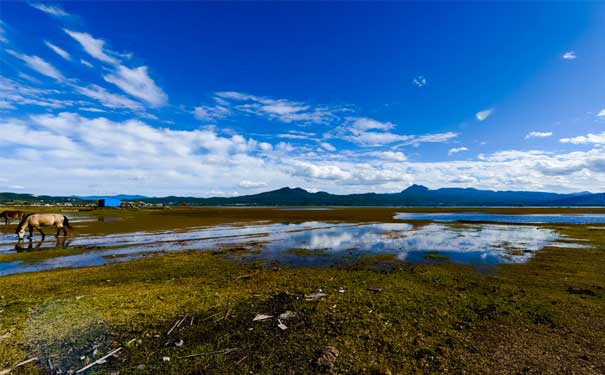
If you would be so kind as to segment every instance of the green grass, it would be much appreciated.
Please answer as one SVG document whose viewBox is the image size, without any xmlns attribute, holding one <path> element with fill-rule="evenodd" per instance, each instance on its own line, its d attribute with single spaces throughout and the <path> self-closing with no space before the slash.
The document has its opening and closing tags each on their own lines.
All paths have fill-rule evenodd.
<svg viewBox="0 0 605 375">
<path fill-rule="evenodd" d="M 0 340 L 0 370 L 36 355 L 44 360 L 20 368 L 18 373 L 35 374 L 48 372 L 48 359 L 65 370 L 76 369 L 116 347 L 124 347 L 119 356 L 93 368 L 90 373 L 161 374 L 306 374 L 329 371 L 316 362 L 328 345 L 339 351 L 332 373 L 386 374 L 449 373 L 553 373 L 604 374 L 605 368 L 605 231 L 587 226 L 549 226 L 572 238 L 587 240 L 588 249 L 548 248 L 537 253 L 530 264 L 499 266 L 488 274 L 479 273 L 472 267 L 448 263 L 409 265 L 386 255 L 367 257 L 345 268 L 290 268 L 237 263 L 226 259 L 224 253 L 187 252 L 98 267 L 15 275 L 0 278 L 0 337 L 9 332 L 10 336 Z M 236 217 L 225 209 L 223 216 L 206 210 L 203 218 L 196 217 L 191 211 L 179 212 L 172 225 L 235 221 Z M 281 331 L 276 320 L 252 322 L 256 314 L 278 315 L 286 311 L 294 311 L 297 318 L 282 321 L 289 328 Z M 360 210 L 356 216 L 349 213 L 349 220 L 376 219 L 386 213 Z M 327 296 L 315 301 L 306 301 L 305 295 L 321 289 Z M 166 213 L 135 213 L 146 223 Z M 242 221 L 257 221 L 259 213 L 240 213 Z M 166 332 L 187 313 L 188 318 L 168 337 Z M 218 353 L 179 359 L 190 354 Z M 99 346 L 96 357 L 92 353 L 94 344 Z M 333 220 L 344 213 L 332 213 Z M 172 344 L 182 338 L 181 347 Z M 125 226 L 136 227 L 125 219 Z M 367 288 L 381 288 L 378 293 Z"/>
</svg>

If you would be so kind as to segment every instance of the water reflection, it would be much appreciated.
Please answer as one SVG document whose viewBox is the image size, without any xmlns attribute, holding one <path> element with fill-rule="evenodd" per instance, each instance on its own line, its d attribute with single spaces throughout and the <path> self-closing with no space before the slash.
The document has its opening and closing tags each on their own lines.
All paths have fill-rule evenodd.
<svg viewBox="0 0 605 375">
<path fill-rule="evenodd" d="M 0 252 L 25 251 L 50 247 L 73 247 L 84 251 L 78 254 L 56 257 L 35 262 L 0 262 L 0 275 L 58 268 L 92 266 L 135 259 L 154 253 L 193 250 L 212 250 L 223 248 L 253 249 L 257 251 L 236 255 L 249 260 L 275 261 L 296 266 L 321 266 L 338 264 L 344 260 L 353 260 L 366 254 L 392 254 L 401 260 L 417 263 L 444 261 L 472 264 L 524 263 L 528 261 L 535 252 L 547 246 L 578 246 L 568 242 L 557 242 L 559 236 L 555 231 L 534 226 L 471 224 L 456 225 L 438 224 L 417 225 L 406 223 L 352 224 L 315 222 L 293 223 L 243 225 L 232 225 L 192 228 L 188 230 L 156 232 L 140 232 L 102 236 L 82 236 L 65 239 L 61 242 L 50 241 L 35 243 L 12 245 L 10 250 L 6 249 L 6 243 L 0 245 Z"/>
<path fill-rule="evenodd" d="M 58 236 L 60 237 L 55 237 L 55 240 L 45 239 L 39 238 L 38 242 L 33 239 L 26 240 L 22 239 L 18 240 L 13 249 L 18 253 L 41 249 L 43 244 L 46 243 L 48 247 L 57 248 L 57 249 L 69 247 L 71 242 L 68 238 L 63 236 Z"/>
<path fill-rule="evenodd" d="M 545 223 L 568 224 L 600 224 L 605 223 L 605 214 L 513 214 L 509 215 L 477 212 L 458 212 L 454 213 L 396 213 L 395 218 L 400 220 L 413 221 L 419 220 L 426 221 L 451 222 L 488 222 L 511 223 L 519 223 L 536 224 Z"/>
</svg>

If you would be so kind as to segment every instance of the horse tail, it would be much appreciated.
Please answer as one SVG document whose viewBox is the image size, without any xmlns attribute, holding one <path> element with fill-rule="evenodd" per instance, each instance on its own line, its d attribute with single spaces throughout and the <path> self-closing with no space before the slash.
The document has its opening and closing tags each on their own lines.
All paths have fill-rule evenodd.
<svg viewBox="0 0 605 375">
<path fill-rule="evenodd" d="M 69 224 L 69 220 L 68 220 L 67 216 L 64 215 L 63 217 L 64 219 L 64 224 L 68 229 L 73 230 L 75 229 Z"/>
</svg>

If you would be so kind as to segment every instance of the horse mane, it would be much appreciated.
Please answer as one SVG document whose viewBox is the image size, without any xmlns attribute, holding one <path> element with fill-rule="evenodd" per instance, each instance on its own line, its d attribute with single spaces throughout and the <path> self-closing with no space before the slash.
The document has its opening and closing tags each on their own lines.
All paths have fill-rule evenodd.
<svg viewBox="0 0 605 375">
<path fill-rule="evenodd" d="M 24 225 L 27 220 L 32 214 L 33 213 L 28 213 L 30 214 L 26 214 L 20 222 L 17 227 L 17 231 L 19 231 Z"/>
</svg>

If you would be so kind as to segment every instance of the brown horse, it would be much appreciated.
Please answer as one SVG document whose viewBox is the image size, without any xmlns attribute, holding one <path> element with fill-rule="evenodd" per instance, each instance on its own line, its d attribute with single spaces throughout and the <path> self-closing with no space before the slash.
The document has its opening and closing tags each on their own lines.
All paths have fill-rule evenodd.
<svg viewBox="0 0 605 375">
<path fill-rule="evenodd" d="M 19 219 L 19 220 L 23 219 L 23 218 L 25 214 L 23 211 L 15 210 L 6 210 L 1 213 L 0 212 L 0 217 L 3 217 L 5 221 L 5 225 L 7 225 L 8 224 L 9 220 Z"/>
<path fill-rule="evenodd" d="M 67 237 L 67 232 L 66 228 L 73 229 L 69 223 L 68 219 L 66 216 L 59 214 L 29 214 L 22 219 L 17 228 L 16 233 L 19 237 L 19 240 L 22 240 L 24 236 L 26 226 L 29 230 L 29 238 L 31 239 L 33 235 L 33 229 L 35 229 L 42 235 L 42 239 L 44 241 L 45 235 L 41 228 L 47 226 L 55 226 L 57 230 L 56 236 L 57 238 L 62 230 Z"/>
</svg>

